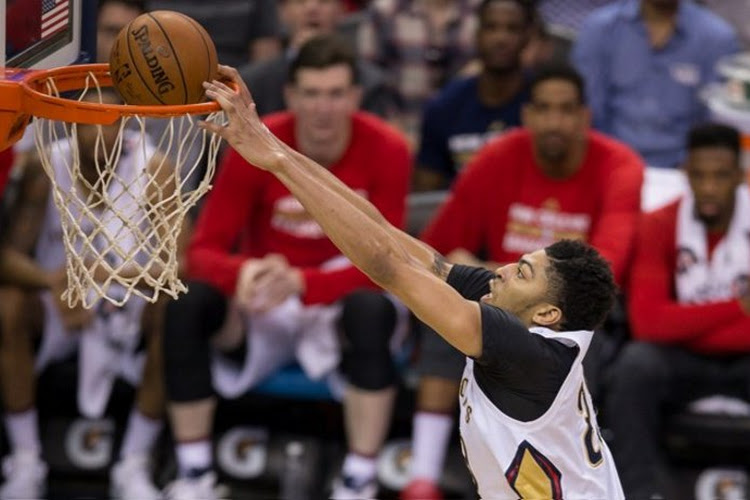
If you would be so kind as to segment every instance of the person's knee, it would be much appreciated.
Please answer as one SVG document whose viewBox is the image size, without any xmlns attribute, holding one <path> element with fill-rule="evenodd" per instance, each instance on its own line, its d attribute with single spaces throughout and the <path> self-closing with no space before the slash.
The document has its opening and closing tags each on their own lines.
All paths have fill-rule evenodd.
<svg viewBox="0 0 750 500">
<path fill-rule="evenodd" d="M 466 363 L 465 355 L 452 346 L 435 332 L 424 324 L 420 323 L 420 334 L 419 355 L 416 365 L 416 370 L 420 377 L 453 381 L 458 384 L 462 376 Z"/>
<path fill-rule="evenodd" d="M 663 354 L 662 347 L 652 343 L 635 341 L 627 343 L 616 358 L 609 374 L 610 385 L 614 387 L 633 386 L 653 386 L 662 382 L 670 375 Z"/>
<path fill-rule="evenodd" d="M 364 390 L 379 390 L 393 385 L 396 380 L 396 373 L 391 356 L 390 341 L 396 325 L 397 315 L 393 302 L 380 292 L 370 291 L 357 291 L 343 298 L 341 324 L 345 339 L 344 358 L 344 371 L 352 385 Z"/>
<path fill-rule="evenodd" d="M 31 323 L 28 319 L 28 314 L 38 314 L 40 311 L 30 311 L 29 297 L 28 294 L 18 289 L 7 288 L 0 290 L 0 349 L 7 350 L 25 346 L 31 342 Z"/>
</svg>

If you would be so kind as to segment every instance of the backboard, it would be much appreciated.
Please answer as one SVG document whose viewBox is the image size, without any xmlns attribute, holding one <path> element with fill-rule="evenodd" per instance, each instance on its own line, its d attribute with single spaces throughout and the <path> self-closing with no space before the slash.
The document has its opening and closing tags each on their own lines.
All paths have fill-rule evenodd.
<svg viewBox="0 0 750 500">
<path fill-rule="evenodd" d="M 97 4 L 96 0 L 0 0 L 0 24 L 3 28 L 0 38 L 0 67 L 46 69 L 84 62 L 92 62 L 95 56 L 96 34 L 95 28 Z"/>
</svg>

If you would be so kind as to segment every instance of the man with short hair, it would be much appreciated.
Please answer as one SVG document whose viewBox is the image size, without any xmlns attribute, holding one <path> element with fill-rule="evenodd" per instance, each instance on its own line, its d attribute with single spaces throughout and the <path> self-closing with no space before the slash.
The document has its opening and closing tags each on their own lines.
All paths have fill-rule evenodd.
<svg viewBox="0 0 750 500">
<path fill-rule="evenodd" d="M 341 387 L 341 374 L 347 379 L 343 396 L 348 452 L 333 490 L 332 498 L 373 498 L 377 491 L 376 458 L 389 427 L 397 379 L 390 349 L 408 323 L 406 311 L 374 285 L 343 256 L 290 191 L 270 174 L 251 168 L 236 150 L 229 150 L 201 213 L 188 254 L 189 292 L 168 306 L 165 324 L 165 358 L 167 391 L 178 464 L 178 480 L 166 489 L 167 498 L 212 498 L 216 495 L 212 465 L 211 431 L 215 404 L 214 391 L 226 398 L 238 398 L 290 361 L 297 359 L 308 376 Z M 362 90 L 358 83 L 354 55 L 347 45 L 330 36 L 317 36 L 304 44 L 291 65 L 285 92 L 290 111 L 267 116 L 264 124 L 286 144 L 305 152 L 375 206 L 396 226 L 403 225 L 410 172 L 409 150 L 403 137 L 379 118 L 357 111 Z M 212 372 L 210 346 L 217 348 Z"/>
<path fill-rule="evenodd" d="M 612 457 L 600 436 L 581 364 L 595 329 L 605 318 L 614 301 L 615 283 L 607 262 L 589 245 L 568 239 L 522 255 L 521 259 L 493 271 L 450 264 L 436 251 L 394 227 L 377 209 L 324 168 L 278 139 L 261 123 L 255 112 L 251 96 L 235 69 L 220 67 L 221 76 L 240 85 L 237 92 L 218 80 L 205 84 L 207 96 L 217 101 L 230 117 L 227 127 L 204 124 L 205 129 L 222 135 L 251 165 L 268 172 L 289 189 L 352 263 L 409 307 L 417 316 L 468 357 L 461 386 L 461 435 L 467 464 L 477 482 L 480 498 L 624 498 Z"/>
<path fill-rule="evenodd" d="M 565 238 L 582 239 L 598 249 L 611 264 L 617 281 L 624 279 L 639 213 L 643 166 L 640 159 L 630 148 L 601 134 L 589 130 L 589 113 L 585 101 L 583 80 L 575 70 L 567 66 L 552 65 L 540 69 L 529 84 L 530 99 L 523 109 L 523 128 L 509 132 L 489 143 L 478 153 L 457 181 L 448 200 L 421 235 L 423 240 L 454 262 L 491 268 L 514 261 L 525 253 Z M 440 498 L 438 485 L 454 419 L 455 405 L 463 364 L 463 356 L 431 331 L 424 329 L 417 369 L 421 376 L 419 385 L 413 435 L 412 484 L 401 494 L 405 498 Z"/>
<path fill-rule="evenodd" d="M 35 377 L 55 362 L 65 360 L 78 351 L 77 408 L 87 418 L 100 418 L 104 415 L 115 378 L 120 377 L 138 387 L 136 401 L 131 411 L 120 451 L 110 473 L 110 492 L 117 498 L 157 499 L 160 493 L 151 480 L 150 454 L 163 426 L 164 397 L 158 348 L 160 339 L 154 323 L 161 304 L 149 304 L 135 294 L 124 301 L 126 291 L 119 284 L 108 284 L 108 293 L 124 300 L 120 307 L 99 298 L 90 309 L 84 309 L 80 302 L 72 307 L 61 296 L 67 285 L 66 259 L 63 226 L 54 195 L 53 186 L 38 156 L 34 155 L 27 163 L 8 229 L 9 243 L 34 256 L 33 271 L 49 277 L 49 286 L 30 291 L 19 288 L 0 288 L 0 394 L 5 412 L 4 421 L 9 441 L 9 455 L 3 459 L 4 482 L 0 487 L 0 499 L 43 498 L 46 490 L 47 468 L 42 453 L 36 407 Z M 117 227 L 114 211 L 140 225 L 140 231 L 153 221 L 149 215 L 170 206 L 162 203 L 147 207 L 155 189 L 132 180 L 144 177 L 148 171 L 156 175 L 170 175 L 173 167 L 160 157 L 147 138 L 131 131 L 121 131 L 119 122 L 104 126 L 77 124 L 74 137 L 52 142 L 49 146 L 49 168 L 59 189 L 80 193 L 72 197 L 80 201 L 97 199 L 97 190 L 109 189 L 109 194 L 120 192 L 112 207 L 90 206 L 86 215 L 80 205 L 72 202 L 67 208 L 87 232 L 92 247 L 118 271 L 122 258 L 117 250 L 128 251 L 128 231 Z M 83 100 L 111 105 L 122 103 L 112 88 L 85 95 Z M 116 249 L 107 245 L 107 238 L 92 237 L 91 216 L 102 222 L 102 233 L 120 235 Z M 105 157 L 109 157 L 116 146 L 120 147 L 115 171 L 109 174 L 101 170 Z M 80 167 L 80 179 L 69 172 L 72 164 Z M 34 350 L 35 339 L 40 339 L 38 351 Z M 116 141 L 120 133 L 124 133 L 121 145 Z M 170 192 L 158 192 L 168 200 Z M 142 339 L 147 349 L 140 349 Z M 156 183 L 166 187 L 169 182 Z"/>
<path fill-rule="evenodd" d="M 692 191 L 680 199 L 644 216 L 639 228 L 629 290 L 629 315 L 634 342 L 627 344 L 617 358 L 610 374 L 605 408 L 608 425 L 614 433 L 614 451 L 628 499 L 671 498 L 668 466 L 660 445 L 663 411 L 677 410 L 694 400 L 716 393 L 730 395 L 747 401 L 750 376 L 750 201 L 750 193 L 740 163 L 740 135 L 737 130 L 723 125 L 707 124 L 692 129 L 687 140 L 688 155 L 684 167 Z"/>
<path fill-rule="evenodd" d="M 307 40 L 318 35 L 334 35 L 344 16 L 343 0 L 281 0 L 279 4 L 280 13 L 288 33 L 288 43 L 283 52 L 274 58 L 240 67 L 240 72 L 247 85 L 253 89 L 259 114 L 263 115 L 287 109 L 284 90 L 291 62 Z M 370 62 L 358 57 L 356 67 L 360 84 L 363 93 L 360 104 L 362 109 L 387 119 L 396 108 L 396 99 L 393 92 L 387 87 L 385 76 L 379 68 Z"/>
<path fill-rule="evenodd" d="M 447 84 L 426 106 L 421 124 L 421 133 L 414 179 L 415 190 L 421 191 L 447 188 L 479 149 L 489 140 L 520 125 L 522 104 L 528 99 L 527 78 L 521 65 L 521 54 L 531 37 L 536 15 L 533 5 L 522 0 L 484 0 L 477 9 L 478 27 L 476 35 L 476 50 L 483 67 L 478 75 L 456 79 Z"/>
<path fill-rule="evenodd" d="M 145 0 L 99 0 L 97 15 L 96 32 L 97 30 L 96 61 L 100 63 L 108 63 L 111 50 L 121 30 L 127 26 L 133 20 L 146 11 Z"/>
</svg>

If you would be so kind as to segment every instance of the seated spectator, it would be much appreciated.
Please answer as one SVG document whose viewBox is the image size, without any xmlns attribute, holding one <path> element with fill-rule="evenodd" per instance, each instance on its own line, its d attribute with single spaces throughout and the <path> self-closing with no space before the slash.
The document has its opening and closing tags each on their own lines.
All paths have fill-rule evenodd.
<svg viewBox="0 0 750 500">
<path fill-rule="evenodd" d="M 670 474 L 660 444 L 664 411 L 681 409 L 692 400 L 717 393 L 731 395 L 747 400 L 750 375 L 750 238 L 750 194 L 739 163 L 740 139 L 737 131 L 727 126 L 708 124 L 691 129 L 687 143 L 688 155 L 684 166 L 692 193 L 658 210 L 645 215 L 639 228 L 629 290 L 629 313 L 634 341 L 623 348 L 612 369 L 607 395 L 605 416 L 614 434 L 613 451 L 627 499 L 673 498 L 669 483 Z"/>
<path fill-rule="evenodd" d="M 610 262 L 616 279 L 622 282 L 626 270 L 640 205 L 640 193 L 644 168 L 641 159 L 627 146 L 589 129 L 589 112 L 585 105 L 583 80 L 573 68 L 553 66 L 541 69 L 530 84 L 530 101 L 523 108 L 523 128 L 506 133 L 483 147 L 458 179 L 447 202 L 422 234 L 422 239 L 454 262 L 493 269 L 516 260 L 525 253 L 563 239 L 580 239 L 590 242 Z M 433 333 L 424 331 L 418 369 L 421 376 L 417 398 L 417 412 L 414 418 L 412 474 L 413 482 L 401 496 L 407 499 L 440 498 L 437 486 L 452 428 L 463 361 L 462 355 Z"/>
<path fill-rule="evenodd" d="M 262 115 L 286 109 L 284 90 L 291 62 L 306 41 L 317 35 L 325 35 L 332 36 L 343 19 L 343 0 L 282 0 L 280 4 L 283 21 L 287 29 L 288 43 L 284 53 L 272 59 L 255 64 L 245 65 L 239 68 L 240 74 L 253 94 L 259 115 Z M 357 69 L 359 76 L 359 83 L 362 89 L 361 108 L 382 117 L 388 117 L 396 107 L 394 93 L 387 87 L 385 77 L 376 66 L 362 59 L 357 59 Z"/>
<path fill-rule="evenodd" d="M 521 53 L 529 40 L 535 16 L 534 10 L 527 2 L 520 0 L 484 0 L 477 12 L 479 23 L 476 40 L 476 48 L 482 69 L 479 75 L 455 79 L 427 104 L 422 122 L 420 144 L 416 159 L 414 186 L 417 191 L 445 189 L 477 151 L 491 138 L 520 125 L 522 104 L 528 99 L 526 88 L 527 79 L 521 66 Z"/>
<path fill-rule="evenodd" d="M 282 51 L 282 34 L 276 0 L 147 0 L 147 10 L 174 10 L 189 16 L 199 22 L 207 31 L 216 45 L 219 63 L 234 66 L 240 66 L 249 62 L 266 60 L 277 56 Z"/>
<path fill-rule="evenodd" d="M 436 1 L 394 0 L 374 0 L 370 5 L 367 18 L 358 26 L 358 47 L 360 55 L 376 64 L 387 74 L 390 86 L 397 94 L 400 104 L 394 123 L 416 144 L 423 107 L 428 99 L 432 97 L 474 57 L 474 41 L 477 21 L 474 12 L 479 0 Z"/>
<path fill-rule="evenodd" d="M 29 291 L 8 287 L 0 290 L 0 393 L 5 411 L 5 424 L 11 452 L 3 461 L 4 482 L 0 488 L 0 499 L 45 498 L 48 469 L 43 459 L 37 419 L 35 385 L 36 375 L 54 362 L 65 360 L 78 351 L 79 374 L 77 391 L 78 409 L 88 418 L 101 418 L 106 408 L 115 377 L 121 377 L 137 386 L 138 391 L 117 461 L 111 470 L 111 493 L 118 498 L 158 499 L 161 492 L 152 484 L 149 456 L 163 426 L 164 398 L 159 354 L 160 340 L 155 322 L 162 304 L 147 304 L 145 300 L 133 295 L 120 307 L 100 299 L 92 309 L 84 309 L 81 304 L 71 307 L 61 296 L 67 285 L 66 249 L 63 243 L 63 227 L 53 195 L 51 182 L 38 160 L 27 162 L 18 196 L 10 216 L 7 233 L 8 244 L 25 254 L 35 254 L 35 261 L 26 265 L 37 275 L 46 276 L 47 285 Z M 123 190 L 121 178 L 131 178 L 152 165 L 143 160 L 142 152 L 155 153 L 153 146 L 143 146 L 135 133 L 125 132 L 118 170 L 122 177 L 102 181 L 98 162 L 115 147 L 119 123 L 102 127 L 101 137 L 94 125 L 78 124 L 75 150 L 66 139 L 52 143 L 51 168 L 57 182 L 72 185 L 67 166 L 73 162 L 74 151 L 80 151 L 81 174 L 85 180 L 76 188 L 82 191 L 107 188 Z M 134 197 L 147 197 L 146 191 L 138 192 L 132 187 L 118 201 L 115 209 L 132 215 L 133 220 L 147 220 L 144 211 L 133 212 Z M 117 267 L 117 258 L 101 237 L 98 250 Z M 119 103 L 113 92 L 104 90 L 101 98 L 109 105 Z M 98 207 L 99 217 L 110 222 L 115 218 L 111 210 Z M 117 293 L 118 285 L 110 285 L 109 293 Z M 32 349 L 36 339 L 40 341 L 37 353 Z M 141 341 L 148 346 L 147 353 L 139 348 Z"/>
<path fill-rule="evenodd" d="M 99 0 L 96 29 L 97 34 L 96 57 L 96 62 L 101 63 L 108 63 L 111 50 L 120 32 L 124 28 L 134 19 L 145 12 L 145 0 Z"/>
<path fill-rule="evenodd" d="M 333 498 L 376 498 L 376 459 L 390 423 L 397 379 L 390 349 L 409 322 L 405 310 L 376 287 L 342 255 L 298 201 L 272 174 L 249 166 L 236 151 L 228 149 L 214 187 L 205 201 L 188 254 L 188 268 L 193 280 L 186 295 L 168 305 L 165 323 L 165 365 L 167 394 L 178 465 L 178 480 L 166 489 L 167 498 L 217 498 L 212 460 L 211 434 L 216 393 L 226 398 L 238 398 L 283 366 L 296 359 L 309 377 L 339 384 L 343 373 L 347 382 L 343 397 L 348 452 L 332 492 Z M 291 64 L 286 92 L 290 111 L 267 116 L 265 124 L 279 139 L 328 168 L 330 172 L 373 203 L 391 224 L 403 227 L 411 161 L 405 140 L 384 122 L 371 115 L 357 112 L 361 90 L 357 84 L 354 55 L 349 47 L 326 35 L 308 40 Z"/>
<path fill-rule="evenodd" d="M 612 135 L 636 149 L 651 167 L 676 168 L 684 157 L 684 138 L 690 127 L 707 119 L 707 110 L 698 93 L 707 84 L 718 79 L 715 67 L 718 58 L 739 51 L 738 41 L 731 26 L 710 11 L 687 0 L 629 0 L 611 4 L 594 11 L 583 24 L 573 49 L 572 59 L 586 80 L 595 128 Z"/>
</svg>

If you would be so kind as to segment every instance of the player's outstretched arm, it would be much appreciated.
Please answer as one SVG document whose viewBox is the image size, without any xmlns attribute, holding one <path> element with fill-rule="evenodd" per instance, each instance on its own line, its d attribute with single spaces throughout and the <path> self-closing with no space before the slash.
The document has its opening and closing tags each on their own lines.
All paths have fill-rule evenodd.
<svg viewBox="0 0 750 500">
<path fill-rule="evenodd" d="M 441 256 L 422 243 L 391 226 L 371 204 L 349 189 L 327 170 L 308 158 L 294 151 L 270 133 L 257 116 L 251 95 L 234 69 L 221 67 L 220 74 L 238 85 L 239 92 L 235 92 L 226 85 L 217 81 L 206 84 L 207 95 L 218 102 L 228 115 L 229 125 L 223 126 L 207 123 L 202 126 L 221 135 L 250 163 L 274 174 L 294 195 L 318 222 L 332 241 L 353 263 L 374 281 L 400 298 L 419 318 L 437 331 L 462 352 L 474 356 L 481 352 L 481 333 L 479 308 L 476 303 L 465 300 L 445 282 L 450 266 Z"/>
</svg>

